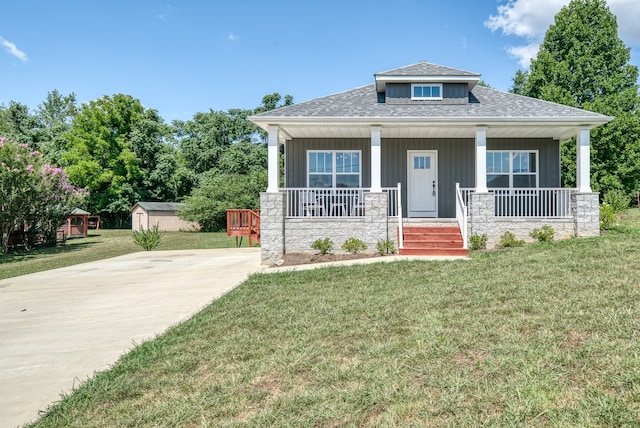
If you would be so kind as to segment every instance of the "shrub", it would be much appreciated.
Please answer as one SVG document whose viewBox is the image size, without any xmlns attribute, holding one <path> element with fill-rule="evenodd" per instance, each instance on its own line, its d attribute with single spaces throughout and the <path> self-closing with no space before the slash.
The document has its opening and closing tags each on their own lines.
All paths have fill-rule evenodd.
<svg viewBox="0 0 640 428">
<path fill-rule="evenodd" d="M 312 243 L 311 248 L 316 250 L 320 252 L 320 254 L 326 254 L 332 251 L 333 247 L 333 243 L 330 238 L 326 238 L 322 239 L 318 239 Z"/>
<path fill-rule="evenodd" d="M 392 240 L 388 239 L 384 240 L 381 240 L 377 241 L 376 248 L 377 246 L 377 251 L 380 255 L 389 254 L 394 254 L 396 253 L 396 249 L 395 244 Z"/>
<path fill-rule="evenodd" d="M 361 240 L 351 237 L 346 240 L 342 245 L 341 248 L 347 252 L 355 254 L 368 248 L 366 244 Z"/>
<path fill-rule="evenodd" d="M 628 194 L 627 194 L 622 190 L 614 190 L 607 192 L 604 196 L 603 202 L 609 205 L 613 210 L 615 214 L 620 213 L 626 210 L 629 206 L 631 200 Z"/>
<path fill-rule="evenodd" d="M 617 221 L 617 215 L 613 207 L 607 203 L 603 203 L 600 209 L 600 229 L 612 229 L 615 225 Z"/>
<path fill-rule="evenodd" d="M 512 232 L 506 231 L 501 237 L 498 244 L 501 248 L 518 247 L 523 246 L 524 244 L 524 240 L 518 240 Z"/>
<path fill-rule="evenodd" d="M 478 235 L 479 234 L 475 234 L 470 237 L 469 241 L 469 246 L 470 250 L 479 250 L 486 249 L 487 243 L 487 239 L 488 239 L 486 234 Z"/>
<path fill-rule="evenodd" d="M 146 230 L 141 227 L 138 231 L 133 230 L 133 237 L 134 243 L 142 247 L 145 251 L 149 251 L 157 248 L 160 243 L 162 236 L 166 233 L 159 230 L 158 223 L 152 227 Z"/>
<path fill-rule="evenodd" d="M 548 225 L 543 225 L 540 229 L 536 228 L 531 231 L 530 234 L 531 237 L 538 240 L 540 242 L 550 242 L 554 240 L 554 229 Z"/>
</svg>

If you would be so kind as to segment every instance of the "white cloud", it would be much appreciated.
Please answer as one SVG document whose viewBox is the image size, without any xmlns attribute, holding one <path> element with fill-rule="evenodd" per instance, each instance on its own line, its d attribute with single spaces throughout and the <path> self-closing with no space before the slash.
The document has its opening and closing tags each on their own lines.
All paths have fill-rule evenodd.
<svg viewBox="0 0 640 428">
<path fill-rule="evenodd" d="M 156 15 L 157 18 L 164 21 L 169 18 L 169 16 L 173 14 L 174 12 L 178 11 L 178 9 L 166 2 L 165 7 L 165 8 L 163 12 Z"/>
<path fill-rule="evenodd" d="M 228 38 L 229 41 L 233 42 L 237 41 L 237 36 L 233 35 L 235 34 L 230 33 L 227 38 Z"/>
<path fill-rule="evenodd" d="M 507 47 L 507 52 L 511 58 L 517 59 L 519 64 L 523 68 L 529 68 L 532 59 L 536 57 L 541 43 L 534 42 L 527 45 L 521 46 L 511 46 Z"/>
<path fill-rule="evenodd" d="M 460 42 L 463 50 L 466 51 L 468 46 L 468 42 L 467 37 L 461 36 L 460 38 Z"/>
<path fill-rule="evenodd" d="M 18 58 L 24 62 L 27 61 L 28 57 L 27 57 L 26 53 L 18 49 L 15 44 L 1 37 L 0 38 L 0 44 L 5 47 L 8 53 Z"/>
<path fill-rule="evenodd" d="M 505 4 L 498 6 L 497 15 L 491 15 L 483 24 L 492 31 L 501 31 L 503 35 L 522 37 L 527 41 L 526 45 L 508 47 L 507 51 L 510 56 L 518 60 L 521 66 L 528 67 L 531 59 L 536 56 L 540 44 L 548 28 L 554 21 L 554 17 L 569 0 L 510 0 Z M 640 27 L 636 23 L 640 17 L 640 2 L 636 0 L 609 0 L 608 3 L 611 10 L 617 17 L 620 37 L 627 45 L 640 46 Z"/>
</svg>

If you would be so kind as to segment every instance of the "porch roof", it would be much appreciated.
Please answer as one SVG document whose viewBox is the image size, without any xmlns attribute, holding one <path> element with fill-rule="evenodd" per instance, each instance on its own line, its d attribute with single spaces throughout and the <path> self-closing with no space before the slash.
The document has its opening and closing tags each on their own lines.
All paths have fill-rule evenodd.
<svg viewBox="0 0 640 428">
<path fill-rule="evenodd" d="M 469 103 L 450 103 L 434 101 L 417 101 L 401 104 L 379 102 L 375 83 L 350 90 L 274 110 L 250 117 L 252 121 L 265 130 L 270 126 L 280 126 L 281 139 L 304 138 L 370 138 L 370 126 L 382 126 L 382 138 L 473 138 L 476 127 L 487 126 L 489 138 L 530 137 L 565 139 L 575 135 L 577 128 L 593 128 L 608 122 L 614 118 L 593 112 L 479 86 L 475 86 L 469 93 Z"/>
</svg>

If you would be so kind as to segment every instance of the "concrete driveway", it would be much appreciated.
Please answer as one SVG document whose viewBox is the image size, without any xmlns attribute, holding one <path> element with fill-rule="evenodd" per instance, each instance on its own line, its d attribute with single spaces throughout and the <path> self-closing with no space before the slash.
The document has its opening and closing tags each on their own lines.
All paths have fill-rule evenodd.
<svg viewBox="0 0 640 428">
<path fill-rule="evenodd" d="M 36 419 L 39 411 L 60 398 L 61 392 L 68 392 L 95 372 L 106 369 L 136 344 L 153 337 L 192 315 L 215 299 L 237 286 L 250 274 L 260 269 L 260 250 L 256 248 L 143 252 L 9 279 L 0 281 L 0 427 L 14 427 Z"/>
</svg>

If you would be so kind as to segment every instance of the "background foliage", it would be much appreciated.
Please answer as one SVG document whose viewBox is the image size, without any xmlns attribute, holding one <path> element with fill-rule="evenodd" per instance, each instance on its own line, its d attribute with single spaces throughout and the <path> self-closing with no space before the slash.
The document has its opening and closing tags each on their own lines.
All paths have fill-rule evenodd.
<svg viewBox="0 0 640 428">
<path fill-rule="evenodd" d="M 276 93 L 266 95 L 256 109 L 198 112 L 190 120 L 165 123 L 156 110 L 144 107 L 138 99 L 126 94 L 116 94 L 78 105 L 75 94 L 64 95 L 54 89 L 31 113 L 26 105 L 11 101 L 8 106 L 0 106 L 0 134 L 8 137 L 29 153 L 37 150 L 43 162 L 60 166 L 70 184 L 87 189 L 88 194 L 81 208 L 101 217 L 101 224 L 108 228 L 126 228 L 130 226 L 130 208 L 138 201 L 183 201 L 187 205 L 181 214 L 202 223 L 206 230 L 224 230 L 226 208 L 259 208 L 259 192 L 266 188 L 267 153 L 264 133 L 247 119 L 251 115 L 293 103 L 292 96 L 282 97 Z M 6 201 L 10 196 L 6 185 L 2 194 Z M 12 192 L 18 192 L 20 188 L 11 185 Z M 29 184 L 29 189 L 39 189 Z"/>
<path fill-rule="evenodd" d="M 616 117 L 608 124 L 591 131 L 591 152 L 592 190 L 605 193 L 610 190 L 620 189 L 630 194 L 640 190 L 640 124 L 638 86 L 638 67 L 629 64 L 630 51 L 619 38 L 616 18 L 604 0 L 573 0 L 556 15 L 554 24 L 549 27 L 536 58 L 532 60 L 530 71 L 518 70 L 513 79 L 512 92 Z M 568 186 L 575 186 L 576 154 L 574 139 L 562 146 L 563 183 Z"/>
</svg>

